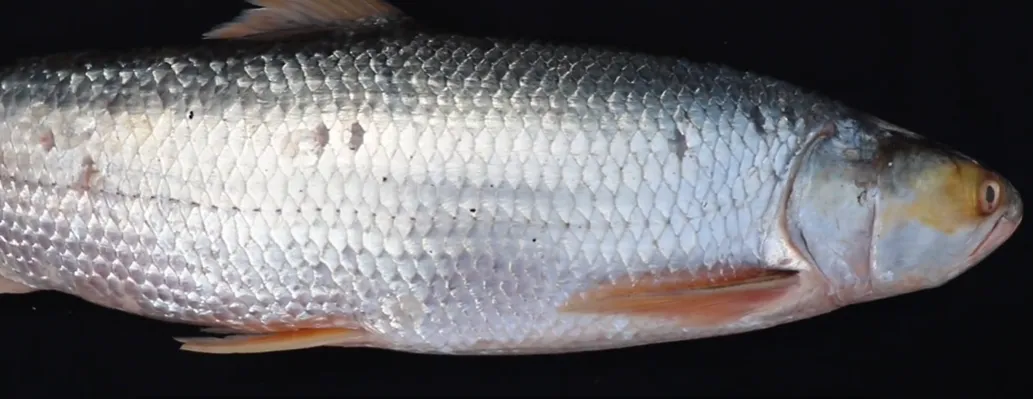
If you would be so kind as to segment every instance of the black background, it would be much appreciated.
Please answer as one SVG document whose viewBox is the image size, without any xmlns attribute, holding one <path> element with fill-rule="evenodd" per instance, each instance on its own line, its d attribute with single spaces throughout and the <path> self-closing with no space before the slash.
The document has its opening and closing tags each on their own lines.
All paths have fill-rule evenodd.
<svg viewBox="0 0 1033 399">
<path fill-rule="evenodd" d="M 321 349 L 250 356 L 212 356 L 179 352 L 171 336 L 194 335 L 196 329 L 153 321 L 89 305 L 70 296 L 48 293 L 0 297 L 0 398 L 50 394 L 115 396 L 225 394 L 347 395 L 362 394 L 637 394 L 693 395 L 742 393 L 823 394 L 907 394 L 1028 392 L 1029 339 L 1024 325 L 1030 317 L 1030 272 L 1028 227 L 1023 226 L 1012 240 L 977 267 L 941 288 L 842 309 L 827 315 L 758 332 L 704 340 L 562 356 L 466 357 L 415 355 L 377 350 Z M 990 2 L 870 2 L 652 1 L 602 2 L 580 1 L 427 1 L 395 1 L 401 9 L 429 25 L 473 35 L 498 35 L 600 45 L 721 62 L 775 76 L 809 87 L 962 150 L 1008 176 L 1024 194 L 1031 195 L 1028 173 L 1031 88 L 1028 16 L 1021 5 L 991 7 Z M 29 55 L 81 49 L 197 44 L 204 30 L 234 17 L 245 5 L 243 1 L 80 0 L 76 1 L 7 1 L 0 16 L 0 63 Z"/>
</svg>

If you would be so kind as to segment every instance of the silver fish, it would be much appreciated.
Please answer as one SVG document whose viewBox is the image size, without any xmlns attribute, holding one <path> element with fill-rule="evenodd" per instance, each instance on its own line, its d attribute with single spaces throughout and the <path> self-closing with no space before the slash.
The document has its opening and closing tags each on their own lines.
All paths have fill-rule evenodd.
<svg viewBox="0 0 1033 399">
<path fill-rule="evenodd" d="M 261 1 L 237 20 L 213 30 L 204 44 L 192 49 L 141 50 L 115 56 L 87 53 L 25 59 L 0 73 L 0 293 L 57 290 L 103 306 L 151 318 L 198 325 L 228 337 L 181 338 L 186 350 L 210 353 L 250 353 L 330 346 L 366 347 L 439 354 L 522 354 L 598 350 L 746 332 L 822 314 L 844 306 L 939 286 L 981 261 L 1009 238 L 1022 220 L 1022 200 L 1009 181 L 969 157 L 843 104 L 770 77 L 676 58 L 527 41 L 510 41 L 428 33 L 384 2 L 351 0 Z"/>
</svg>

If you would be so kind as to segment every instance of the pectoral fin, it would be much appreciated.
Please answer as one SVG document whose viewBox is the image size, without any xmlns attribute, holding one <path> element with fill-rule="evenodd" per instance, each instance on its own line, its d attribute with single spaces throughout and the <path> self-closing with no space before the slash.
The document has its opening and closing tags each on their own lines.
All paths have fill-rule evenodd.
<svg viewBox="0 0 1033 399">
<path fill-rule="evenodd" d="M 235 335 L 222 338 L 213 337 L 177 338 L 176 340 L 183 343 L 181 349 L 187 351 L 214 354 L 235 354 L 285 351 L 312 348 L 322 346 L 346 346 L 353 345 L 357 346 L 365 342 L 368 335 L 365 331 L 355 329 L 337 328 L 327 328 L 323 329 L 307 329 L 256 335 Z"/>
<path fill-rule="evenodd" d="M 734 321 L 773 303 L 791 291 L 798 283 L 797 271 L 744 266 L 723 266 L 689 272 L 657 273 L 636 276 L 602 284 L 570 298 L 560 311 L 574 313 L 603 314 L 673 318 L 695 326 L 712 326 Z"/>
<path fill-rule="evenodd" d="M 373 18 L 394 18 L 402 15 L 398 10 L 383 0 L 248 0 L 258 7 L 246 11 L 233 21 L 222 25 L 208 32 L 204 37 L 211 39 L 274 39 L 298 34 L 334 30 Z"/>
</svg>

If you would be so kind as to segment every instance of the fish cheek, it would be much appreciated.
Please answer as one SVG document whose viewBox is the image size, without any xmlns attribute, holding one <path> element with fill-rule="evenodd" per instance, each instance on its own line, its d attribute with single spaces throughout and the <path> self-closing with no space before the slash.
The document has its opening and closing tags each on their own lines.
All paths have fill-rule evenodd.
<svg viewBox="0 0 1033 399">
<path fill-rule="evenodd" d="M 922 288 L 930 288 L 949 267 L 960 259 L 964 259 L 964 248 L 952 244 L 943 233 L 917 222 L 897 223 L 890 226 L 882 226 L 877 223 L 876 241 L 874 245 L 872 277 L 876 290 L 881 292 L 877 297 L 900 294 L 915 291 Z"/>
<path fill-rule="evenodd" d="M 896 184 L 892 187 L 881 187 L 887 194 L 883 196 L 883 204 L 879 216 L 884 226 L 892 226 L 915 222 L 919 223 L 944 234 L 952 234 L 969 226 L 977 224 L 985 217 L 980 211 L 977 189 L 985 174 L 977 166 L 967 163 L 943 163 L 934 167 L 928 167 L 919 174 Z"/>
<path fill-rule="evenodd" d="M 986 217 L 979 213 L 978 197 L 975 189 L 981 180 L 982 172 L 974 165 L 966 163 L 941 162 L 934 165 L 921 165 L 921 172 L 895 179 L 892 184 L 880 183 L 879 207 L 874 227 L 873 260 L 873 279 L 879 287 L 879 297 L 910 292 L 932 287 L 941 283 L 954 267 L 964 261 L 982 236 L 974 233 Z"/>
</svg>

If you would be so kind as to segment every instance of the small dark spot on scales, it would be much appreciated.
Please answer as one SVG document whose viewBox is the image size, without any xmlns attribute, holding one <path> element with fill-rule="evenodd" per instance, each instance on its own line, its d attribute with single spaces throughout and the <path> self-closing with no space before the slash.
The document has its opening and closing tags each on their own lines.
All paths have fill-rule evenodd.
<svg viewBox="0 0 1033 399">
<path fill-rule="evenodd" d="M 364 137 L 365 131 L 359 123 L 356 122 L 351 125 L 350 132 L 351 133 L 348 144 L 348 148 L 353 151 L 357 151 L 362 145 L 364 141 Z"/>
<path fill-rule="evenodd" d="M 765 133 L 766 131 L 764 126 L 766 122 L 766 119 L 761 110 L 759 106 L 752 106 L 749 111 L 749 115 L 750 119 L 754 126 L 756 132 L 761 133 Z"/>
<path fill-rule="evenodd" d="M 48 129 L 41 135 L 39 141 L 41 146 L 45 152 L 51 151 L 55 146 L 55 136 L 52 130 Z"/>
<path fill-rule="evenodd" d="M 786 106 L 782 108 L 782 116 L 790 126 L 795 126 L 798 119 L 793 108 Z"/>
<path fill-rule="evenodd" d="M 329 129 L 325 124 L 321 123 L 316 126 L 314 133 L 314 138 L 316 147 L 320 153 L 329 141 Z"/>
<path fill-rule="evenodd" d="M 91 191 L 93 181 L 98 173 L 99 173 L 96 167 L 95 162 L 91 156 L 87 155 L 83 159 L 81 164 L 82 168 L 79 181 L 75 184 L 77 188 L 83 191 Z"/>
<path fill-rule="evenodd" d="M 679 159 L 683 159 L 686 154 L 687 154 L 688 150 L 686 138 L 683 132 L 679 129 L 675 128 L 673 133 L 674 137 L 667 143 L 670 145 L 670 151 L 674 152 Z"/>
</svg>

